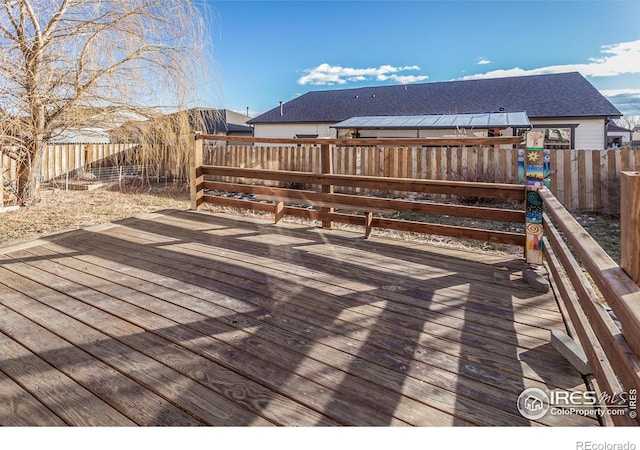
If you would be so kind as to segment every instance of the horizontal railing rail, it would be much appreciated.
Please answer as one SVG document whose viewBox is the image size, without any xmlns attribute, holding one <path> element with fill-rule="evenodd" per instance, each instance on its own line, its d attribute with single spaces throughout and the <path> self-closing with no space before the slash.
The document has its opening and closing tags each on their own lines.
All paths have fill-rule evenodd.
<svg viewBox="0 0 640 450">
<path fill-rule="evenodd" d="M 200 175 L 230 176 L 235 177 L 277 181 L 290 183 L 311 184 L 340 186 L 358 188 L 374 188 L 380 190 L 415 192 L 511 200 L 522 200 L 524 195 L 524 189 L 522 185 L 495 183 L 471 182 L 461 182 L 438 180 L 425 180 L 409 178 L 397 178 L 331 174 L 316 174 L 309 172 L 238 168 L 222 166 L 213 166 L 203 165 L 200 169 Z"/>
</svg>

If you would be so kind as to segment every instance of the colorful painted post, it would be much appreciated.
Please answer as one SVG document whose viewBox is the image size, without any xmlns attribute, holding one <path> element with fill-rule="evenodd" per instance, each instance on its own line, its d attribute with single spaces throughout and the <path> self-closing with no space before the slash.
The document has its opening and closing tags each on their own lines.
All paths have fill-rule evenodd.
<svg viewBox="0 0 640 450">
<path fill-rule="evenodd" d="M 525 203 L 526 209 L 525 229 L 526 234 L 525 258 L 527 263 L 539 265 L 543 264 L 543 224 L 542 201 L 537 191 L 544 187 L 544 132 L 540 131 L 531 131 L 527 133 L 526 142 L 525 160 L 526 174 L 526 199 Z"/>
<path fill-rule="evenodd" d="M 548 188 L 550 188 L 551 182 L 551 175 L 556 172 L 551 169 L 551 149 L 543 149 L 543 161 L 544 185 Z M 525 173 L 525 149 L 518 149 L 518 153 L 517 162 L 518 166 L 517 169 L 517 184 L 526 184 Z"/>
</svg>

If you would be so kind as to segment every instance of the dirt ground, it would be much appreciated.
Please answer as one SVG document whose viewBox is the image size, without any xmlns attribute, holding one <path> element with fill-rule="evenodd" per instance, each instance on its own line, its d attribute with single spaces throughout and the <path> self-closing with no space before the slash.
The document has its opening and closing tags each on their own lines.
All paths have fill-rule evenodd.
<svg viewBox="0 0 640 450">
<path fill-rule="evenodd" d="M 167 209 L 188 209 L 190 205 L 188 187 L 180 185 L 166 184 L 145 184 L 141 186 L 138 182 L 130 185 L 106 187 L 94 190 L 83 190 L 41 189 L 41 200 L 36 206 L 0 214 L 0 247 L 18 243 L 57 233 L 115 221 L 145 213 Z M 573 215 L 613 258 L 619 263 L 620 247 L 619 221 L 615 218 L 585 213 Z M 518 247 L 494 245 L 470 241 L 462 241 L 445 237 L 429 236 L 385 230 L 374 230 L 375 234 L 401 239 L 487 252 L 504 253 L 519 255 L 523 251 Z M 226 208 L 208 208 L 213 210 L 239 214 L 240 212 Z M 355 227 L 346 225 L 336 224 L 336 228 L 350 229 Z M 245 212 L 241 214 L 264 215 L 260 213 Z M 299 222 L 303 220 L 292 218 L 286 221 Z M 476 226 L 473 222 L 461 225 Z"/>
<path fill-rule="evenodd" d="M 170 185 L 138 185 L 106 187 L 94 190 L 81 190 L 41 189 L 41 201 L 35 206 L 0 214 L 0 247 L 61 232 L 119 220 L 144 213 L 166 209 L 189 209 L 189 194 L 187 188 Z"/>
</svg>

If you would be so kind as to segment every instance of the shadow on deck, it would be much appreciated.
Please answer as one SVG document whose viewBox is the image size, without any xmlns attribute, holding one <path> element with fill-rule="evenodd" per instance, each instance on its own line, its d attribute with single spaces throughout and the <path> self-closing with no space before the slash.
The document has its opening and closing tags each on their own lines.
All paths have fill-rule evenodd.
<svg viewBox="0 0 640 450">
<path fill-rule="evenodd" d="M 522 260 L 379 238 L 363 240 L 361 235 L 288 224 L 273 225 L 252 218 L 197 212 L 165 211 L 104 226 L 62 234 L 0 251 L 0 425 L 222 425 L 229 426 L 264 425 L 306 426 L 323 425 L 393 426 L 512 425 L 599 425 L 594 417 L 548 415 L 534 422 L 519 415 L 515 401 L 526 387 L 585 391 L 584 379 L 549 345 L 549 329 L 566 330 L 552 293 L 540 295 L 522 280 Z"/>
</svg>

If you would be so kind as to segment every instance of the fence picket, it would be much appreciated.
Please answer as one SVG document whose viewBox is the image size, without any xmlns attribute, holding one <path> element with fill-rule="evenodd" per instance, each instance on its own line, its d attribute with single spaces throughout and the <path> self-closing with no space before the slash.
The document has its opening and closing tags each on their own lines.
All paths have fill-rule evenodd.
<svg viewBox="0 0 640 450">
<path fill-rule="evenodd" d="M 588 184 L 587 180 L 585 156 L 585 152 L 577 152 L 577 185 L 577 205 L 586 205 L 586 192 Z"/>
<path fill-rule="evenodd" d="M 593 176 L 593 161 L 590 155 L 586 154 L 586 152 L 580 152 L 579 154 L 582 158 L 582 162 L 584 166 L 584 192 L 581 191 L 581 205 L 585 205 L 583 207 L 589 210 L 593 210 L 594 201 L 593 194 L 594 185 Z"/>
<path fill-rule="evenodd" d="M 0 208 L 4 208 L 5 199 L 4 201 L 5 195 L 4 196 L 5 167 L 5 155 L 2 153 L 0 153 Z"/>
<path fill-rule="evenodd" d="M 601 210 L 602 206 L 602 192 L 601 163 L 601 151 L 592 151 L 591 154 L 593 182 L 593 209 L 597 211 Z"/>
</svg>

